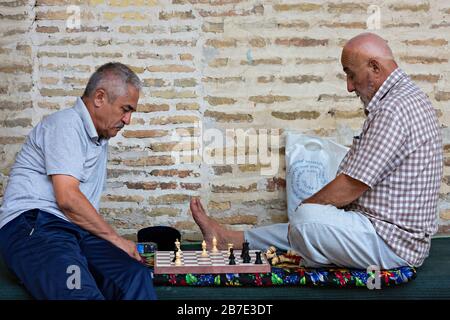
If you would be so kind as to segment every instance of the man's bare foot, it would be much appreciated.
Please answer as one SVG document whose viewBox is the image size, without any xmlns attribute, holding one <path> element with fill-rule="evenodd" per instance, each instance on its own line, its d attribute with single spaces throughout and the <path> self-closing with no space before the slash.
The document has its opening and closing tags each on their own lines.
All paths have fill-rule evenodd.
<svg viewBox="0 0 450 320">
<path fill-rule="evenodd" d="M 233 243 L 233 248 L 237 249 L 241 249 L 244 241 L 244 232 L 240 231 L 235 231 L 227 229 L 221 225 L 216 221 L 208 216 L 201 203 L 198 198 L 192 198 L 190 203 L 190 207 L 192 215 L 195 221 L 199 227 L 206 242 L 211 249 L 212 243 L 212 239 L 216 236 L 217 244 L 217 248 L 222 250 L 227 249 L 227 243 Z"/>
</svg>

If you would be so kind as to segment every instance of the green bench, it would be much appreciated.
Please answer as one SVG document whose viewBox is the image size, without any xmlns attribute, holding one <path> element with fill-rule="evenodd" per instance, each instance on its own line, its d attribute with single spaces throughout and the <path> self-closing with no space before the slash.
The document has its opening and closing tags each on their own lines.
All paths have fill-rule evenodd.
<svg viewBox="0 0 450 320">
<path fill-rule="evenodd" d="M 365 288 L 350 288 L 342 289 L 327 287 L 237 287 L 184 287 L 156 286 L 157 295 L 160 300 L 229 300 L 271 300 L 280 299 L 285 300 L 296 299 L 300 300 L 323 299 L 349 299 L 372 300 L 416 299 L 420 300 L 429 299 L 450 299 L 450 238 L 434 238 L 432 244 L 430 255 L 422 267 L 418 268 L 416 279 L 409 283 L 397 286 L 384 288 L 380 290 L 369 290 Z M 0 299 L 8 299 L 23 300 L 32 298 L 7 269 L 0 259 Z"/>
</svg>

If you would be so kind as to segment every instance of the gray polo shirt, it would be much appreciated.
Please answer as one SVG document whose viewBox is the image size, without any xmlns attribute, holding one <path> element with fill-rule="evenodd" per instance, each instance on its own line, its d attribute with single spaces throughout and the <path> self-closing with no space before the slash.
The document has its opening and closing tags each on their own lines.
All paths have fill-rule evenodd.
<svg viewBox="0 0 450 320">
<path fill-rule="evenodd" d="M 46 117 L 32 130 L 17 157 L 11 171 L 0 211 L 0 228 L 27 210 L 38 209 L 48 212 L 68 221 L 64 214 L 57 205 L 50 175 L 60 174 L 73 176 L 80 181 L 80 190 L 98 211 L 101 194 L 105 186 L 108 140 L 99 138 L 89 113 L 82 100 L 78 98 L 74 107 L 56 112 Z"/>
</svg>

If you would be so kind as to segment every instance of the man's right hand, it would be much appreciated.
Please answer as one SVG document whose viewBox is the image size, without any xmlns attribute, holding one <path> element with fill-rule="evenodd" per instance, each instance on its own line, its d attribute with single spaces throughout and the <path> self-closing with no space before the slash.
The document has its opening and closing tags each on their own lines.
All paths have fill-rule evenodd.
<svg viewBox="0 0 450 320">
<path fill-rule="evenodd" d="M 111 243 L 115 245 L 124 251 L 130 256 L 135 259 L 141 262 L 141 258 L 137 250 L 136 245 L 133 241 L 128 240 L 121 237 L 119 237 Z"/>
</svg>

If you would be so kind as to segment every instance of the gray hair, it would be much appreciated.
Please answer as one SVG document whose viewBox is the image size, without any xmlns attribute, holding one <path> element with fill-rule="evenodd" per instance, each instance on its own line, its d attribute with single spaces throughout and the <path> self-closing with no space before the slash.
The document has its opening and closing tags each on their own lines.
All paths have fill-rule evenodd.
<svg viewBox="0 0 450 320">
<path fill-rule="evenodd" d="M 140 91 L 142 87 L 142 83 L 136 74 L 128 67 L 122 63 L 114 62 L 109 62 L 99 67 L 91 76 L 86 86 L 83 97 L 90 97 L 97 89 L 101 88 L 106 91 L 109 103 L 113 103 L 116 98 L 127 93 L 128 85 L 131 85 Z"/>
</svg>

